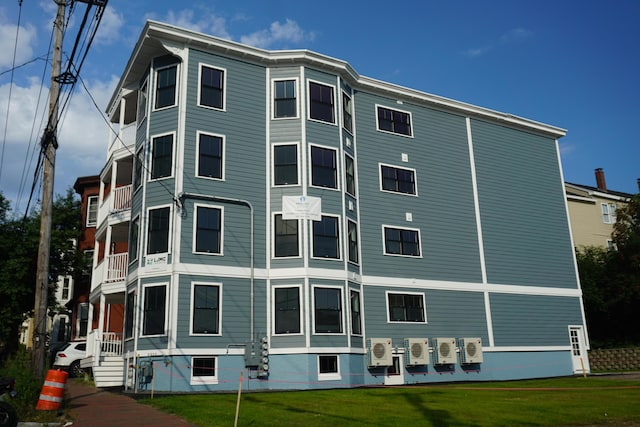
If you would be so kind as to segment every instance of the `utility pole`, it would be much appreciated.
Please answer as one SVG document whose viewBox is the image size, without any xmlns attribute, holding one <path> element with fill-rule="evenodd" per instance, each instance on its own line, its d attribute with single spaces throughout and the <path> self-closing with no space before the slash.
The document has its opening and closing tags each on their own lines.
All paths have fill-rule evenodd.
<svg viewBox="0 0 640 427">
<path fill-rule="evenodd" d="M 46 354 L 47 315 L 49 276 L 49 266 L 51 235 L 54 179 L 56 149 L 58 145 L 57 140 L 58 114 L 60 87 L 59 77 L 61 72 L 61 67 L 64 19 L 67 0 L 53 0 L 57 5 L 57 12 L 54 24 L 54 38 L 51 79 L 49 101 L 49 117 L 47 127 L 41 142 L 44 158 L 43 173 L 40 234 L 37 263 L 34 316 L 34 327 L 32 365 L 34 372 L 39 379 L 44 377 Z"/>
</svg>

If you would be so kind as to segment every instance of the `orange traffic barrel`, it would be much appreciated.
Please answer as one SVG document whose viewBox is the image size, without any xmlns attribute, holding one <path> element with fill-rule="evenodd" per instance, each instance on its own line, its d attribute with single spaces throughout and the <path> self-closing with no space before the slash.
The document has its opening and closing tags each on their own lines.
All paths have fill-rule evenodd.
<svg viewBox="0 0 640 427">
<path fill-rule="evenodd" d="M 68 376 L 67 372 L 59 370 L 49 370 L 47 373 L 36 408 L 38 410 L 58 410 L 63 400 L 66 381 Z"/>
</svg>

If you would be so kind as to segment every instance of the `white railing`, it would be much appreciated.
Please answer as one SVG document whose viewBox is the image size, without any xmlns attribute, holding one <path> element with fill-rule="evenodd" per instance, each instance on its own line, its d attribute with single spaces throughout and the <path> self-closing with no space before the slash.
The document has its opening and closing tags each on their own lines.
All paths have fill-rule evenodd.
<svg viewBox="0 0 640 427">
<path fill-rule="evenodd" d="M 135 122 L 130 124 L 123 126 L 119 138 L 114 134 L 112 134 L 111 139 L 111 143 L 109 144 L 108 155 L 109 156 L 115 151 L 125 147 L 131 147 L 135 145 L 135 141 L 137 126 L 137 122 Z"/>
<path fill-rule="evenodd" d="M 115 188 L 113 191 L 113 211 L 127 210 L 131 208 L 131 202 L 132 184 L 124 186 Z"/>
<path fill-rule="evenodd" d="M 108 262 L 106 282 L 114 282 L 121 281 L 125 280 L 127 275 L 128 257 L 128 253 L 118 253 L 120 254 L 109 255 L 107 261 Z"/>
<path fill-rule="evenodd" d="M 114 332 L 100 332 L 97 330 L 92 330 L 87 337 L 87 356 L 89 357 L 94 356 L 94 362 L 98 362 L 100 356 L 121 356 L 123 351 L 122 338 L 122 334 Z"/>
</svg>

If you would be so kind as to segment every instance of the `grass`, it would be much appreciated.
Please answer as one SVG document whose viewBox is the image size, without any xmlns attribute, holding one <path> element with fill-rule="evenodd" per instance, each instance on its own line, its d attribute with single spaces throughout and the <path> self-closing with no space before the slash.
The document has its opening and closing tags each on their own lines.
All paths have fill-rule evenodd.
<svg viewBox="0 0 640 427">
<path fill-rule="evenodd" d="M 418 387 L 367 388 L 288 392 L 246 393 L 242 395 L 238 425 L 243 426 L 333 426 L 397 426 L 401 425 L 442 427 L 449 426 L 554 426 L 611 425 L 640 426 L 640 381 L 591 378 L 563 378 L 514 382 L 430 385 Z M 234 422 L 237 394 L 207 394 L 194 395 L 163 396 L 141 401 L 167 412 L 174 413 L 198 426 L 231 426 Z"/>
</svg>

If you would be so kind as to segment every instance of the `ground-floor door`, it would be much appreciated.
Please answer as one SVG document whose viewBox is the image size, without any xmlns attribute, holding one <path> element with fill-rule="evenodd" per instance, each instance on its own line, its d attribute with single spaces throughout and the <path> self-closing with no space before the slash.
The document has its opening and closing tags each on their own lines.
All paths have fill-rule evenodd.
<svg viewBox="0 0 640 427">
<path fill-rule="evenodd" d="M 588 356 L 587 354 L 586 339 L 584 334 L 584 330 L 582 326 L 570 326 L 569 331 L 571 346 L 571 352 L 573 371 L 576 374 L 590 373 Z"/>
<path fill-rule="evenodd" d="M 403 358 L 404 358 L 402 354 L 395 354 L 392 358 L 393 364 L 386 369 L 384 385 L 400 385 L 404 384 L 404 367 Z"/>
</svg>

